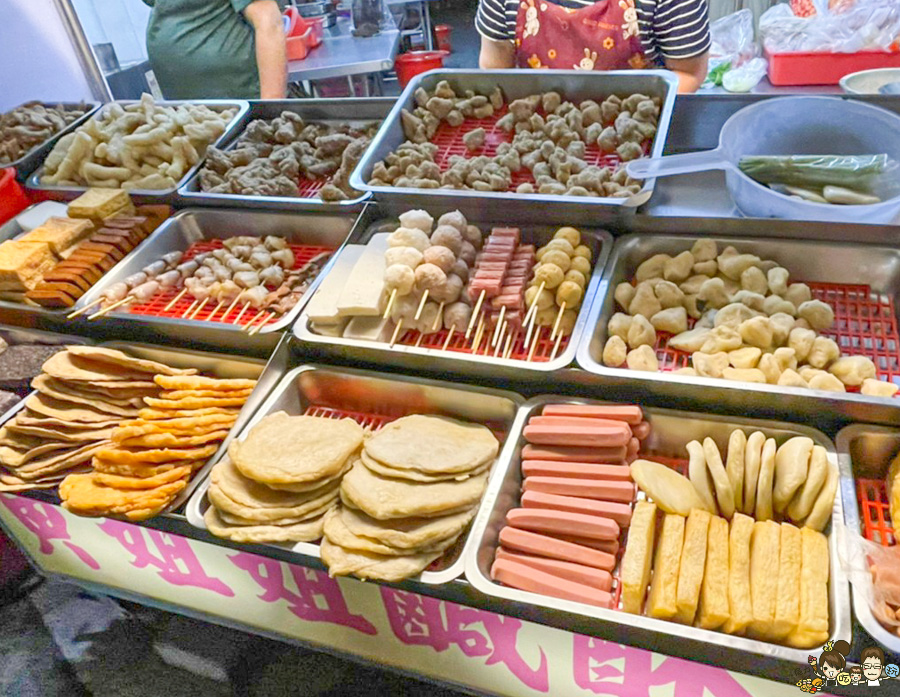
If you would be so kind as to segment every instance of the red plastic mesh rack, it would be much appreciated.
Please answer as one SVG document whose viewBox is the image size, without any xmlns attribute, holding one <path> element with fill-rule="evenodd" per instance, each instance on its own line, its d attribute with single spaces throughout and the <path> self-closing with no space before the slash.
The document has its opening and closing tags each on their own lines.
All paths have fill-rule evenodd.
<svg viewBox="0 0 900 697">
<path fill-rule="evenodd" d="M 125 311 L 131 314 L 177 319 L 183 319 L 194 301 L 190 294 L 185 294 L 167 310 L 165 309 L 182 289 L 175 288 L 165 290 L 154 295 L 148 302 L 132 306 Z M 210 302 L 199 311 L 192 319 L 202 321 L 213 321 L 217 323 L 231 324 L 240 317 L 240 324 L 244 325 L 259 315 L 259 310 L 250 308 L 241 315 L 242 305 L 238 304 L 226 314 L 227 306 L 217 308 L 215 303 Z M 296 266 L 302 266 L 319 254 L 334 252 L 333 248 L 329 247 L 293 244 L 288 246 L 294 253 Z M 224 247 L 221 239 L 199 241 L 190 246 L 181 259 L 185 262 L 198 254 L 215 250 Z M 275 315 L 266 320 L 263 325 L 279 321 L 282 317 Z M 210 319 L 215 312 L 214 319 Z"/>
<path fill-rule="evenodd" d="M 889 503 L 884 479 L 857 479 L 857 498 L 860 506 L 865 538 L 887 547 L 898 542 L 893 528 L 889 510 Z"/>
<path fill-rule="evenodd" d="M 808 282 L 813 297 L 829 304 L 835 310 L 835 322 L 833 328 L 821 334 L 836 341 L 844 354 L 866 356 L 875 362 L 879 379 L 900 384 L 900 342 L 893 299 L 888 296 L 873 293 L 868 285 L 833 284 Z M 656 347 L 661 372 L 669 372 L 688 366 L 690 355 L 668 347 L 669 334 L 660 334 Z M 857 387 L 847 391 L 858 391 Z"/>
<path fill-rule="evenodd" d="M 477 349 L 473 348 L 474 338 L 474 329 L 469 340 L 465 339 L 465 332 L 455 332 L 446 350 L 474 355 L 503 357 L 505 353 L 507 359 L 527 361 L 531 344 L 525 347 L 525 333 L 514 334 L 508 345 L 506 336 L 495 346 L 491 346 L 491 334 L 485 331 Z M 443 329 L 433 334 L 423 335 L 416 331 L 407 331 L 397 343 L 409 346 L 418 346 L 430 349 L 443 349 L 449 331 Z M 542 327 L 538 335 L 537 344 L 531 357 L 532 362 L 548 362 L 554 354 L 553 348 L 556 342 L 550 340 L 551 327 Z M 556 351 L 557 356 L 564 352 L 569 342 L 569 336 L 563 336 Z"/>
</svg>

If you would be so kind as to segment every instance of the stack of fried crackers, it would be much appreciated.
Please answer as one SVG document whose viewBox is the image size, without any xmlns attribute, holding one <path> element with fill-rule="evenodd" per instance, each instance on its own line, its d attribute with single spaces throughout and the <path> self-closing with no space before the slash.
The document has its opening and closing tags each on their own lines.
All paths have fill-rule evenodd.
<svg viewBox="0 0 900 697">
<path fill-rule="evenodd" d="M 145 408 L 139 410 L 136 418 L 124 421 L 109 434 L 111 441 L 93 455 L 93 472 L 67 476 L 58 489 L 65 508 L 77 514 L 92 516 L 117 516 L 132 520 L 143 520 L 156 515 L 169 506 L 186 486 L 191 477 L 218 449 L 256 384 L 256 380 L 238 379 L 220 379 L 182 374 L 165 373 L 154 375 L 153 382 L 161 390 L 158 395 L 144 397 Z"/>
<path fill-rule="evenodd" d="M 36 392 L 26 399 L 24 408 L 0 428 L 0 491 L 11 491 L 54 487 L 68 472 L 88 470 L 93 455 L 110 446 L 113 432 L 122 419 L 137 416 L 145 397 L 157 397 L 162 389 L 152 381 L 157 372 L 165 371 L 176 374 L 196 371 L 182 371 L 150 361 L 138 361 L 118 351 L 84 346 L 72 346 L 50 357 L 43 365 L 41 373 L 31 383 Z"/>
<path fill-rule="evenodd" d="M 222 460 L 212 470 L 208 496 L 211 504 L 203 517 L 210 532 L 218 536 L 240 542 L 295 542 L 312 541 L 321 537 L 326 513 L 337 506 L 341 479 L 358 459 L 365 431 L 357 422 L 348 418 L 338 420 L 313 416 L 290 416 L 284 412 L 276 412 L 267 416 L 251 429 L 242 441 L 233 441 L 229 447 L 229 457 Z"/>
</svg>

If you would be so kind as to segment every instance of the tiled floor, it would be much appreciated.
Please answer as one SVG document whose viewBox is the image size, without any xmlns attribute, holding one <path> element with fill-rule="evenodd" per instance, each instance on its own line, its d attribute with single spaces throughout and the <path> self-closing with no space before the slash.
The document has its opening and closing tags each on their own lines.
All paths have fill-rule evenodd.
<svg viewBox="0 0 900 697">
<path fill-rule="evenodd" d="M 0 607 L 0 695 L 20 697 L 253 697 L 460 697 L 461 693 L 322 653 L 307 650 L 149 608 L 124 603 L 85 592 L 72 584 L 50 579 L 21 600 Z"/>
</svg>

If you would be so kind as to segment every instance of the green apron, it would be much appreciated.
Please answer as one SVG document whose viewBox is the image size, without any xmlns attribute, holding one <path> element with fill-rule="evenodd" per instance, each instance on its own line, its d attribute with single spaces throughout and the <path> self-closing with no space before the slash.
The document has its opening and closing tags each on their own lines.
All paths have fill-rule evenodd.
<svg viewBox="0 0 900 697">
<path fill-rule="evenodd" d="M 147 30 L 147 48 L 151 65 L 163 94 L 166 99 L 202 99 L 225 98 L 258 99 L 260 95 L 258 69 L 255 56 L 255 36 L 253 28 L 245 19 L 241 12 L 255 0 L 142 0 L 153 8 Z"/>
</svg>

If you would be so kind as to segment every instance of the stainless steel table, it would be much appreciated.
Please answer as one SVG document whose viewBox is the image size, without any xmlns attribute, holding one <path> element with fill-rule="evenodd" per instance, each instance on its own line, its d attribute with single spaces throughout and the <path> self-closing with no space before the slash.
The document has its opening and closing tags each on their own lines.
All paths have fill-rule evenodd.
<svg viewBox="0 0 900 697">
<path fill-rule="evenodd" d="M 399 46 L 400 32 L 396 27 L 385 28 L 377 35 L 365 38 L 353 36 L 351 32 L 351 22 L 349 18 L 339 17 L 335 26 L 324 30 L 322 44 L 311 51 L 305 59 L 288 63 L 289 81 L 295 82 L 312 81 L 338 77 L 346 77 L 353 93 L 353 76 L 372 74 L 391 69 Z M 366 83 L 365 96 L 369 96 L 368 80 Z M 381 83 L 376 78 L 376 85 Z"/>
</svg>

